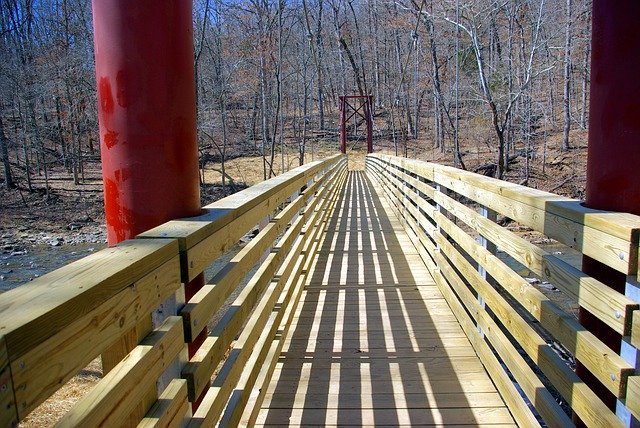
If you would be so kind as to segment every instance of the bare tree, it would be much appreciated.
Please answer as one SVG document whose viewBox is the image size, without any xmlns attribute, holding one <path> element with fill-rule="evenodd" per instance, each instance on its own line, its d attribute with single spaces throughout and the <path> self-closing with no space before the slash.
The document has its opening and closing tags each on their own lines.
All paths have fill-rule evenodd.
<svg viewBox="0 0 640 428">
<path fill-rule="evenodd" d="M 538 76 L 541 72 L 534 72 L 534 59 L 539 46 L 544 6 L 544 0 L 540 0 L 536 13 L 531 16 L 532 23 L 530 39 L 531 40 L 526 61 L 521 78 L 516 88 L 503 96 L 500 100 L 489 82 L 486 63 L 484 56 L 484 44 L 480 36 L 481 18 L 490 16 L 498 11 L 494 9 L 481 8 L 477 11 L 469 7 L 461 17 L 461 23 L 444 15 L 442 19 L 459 28 L 468 35 L 475 55 L 478 77 L 482 95 L 491 115 L 492 125 L 497 139 L 498 155 L 496 176 L 502 179 L 508 167 L 508 154 L 506 150 L 507 141 L 505 131 L 514 109 L 515 105 L 534 78 Z M 427 12 L 422 12 L 430 16 Z"/>
<path fill-rule="evenodd" d="M 564 90 L 563 101 L 564 113 L 562 149 L 565 151 L 570 149 L 569 135 L 571 122 L 570 100 L 571 76 L 571 34 L 572 22 L 571 15 L 572 5 L 572 0 L 566 0 L 565 42 L 564 78 Z"/>
</svg>

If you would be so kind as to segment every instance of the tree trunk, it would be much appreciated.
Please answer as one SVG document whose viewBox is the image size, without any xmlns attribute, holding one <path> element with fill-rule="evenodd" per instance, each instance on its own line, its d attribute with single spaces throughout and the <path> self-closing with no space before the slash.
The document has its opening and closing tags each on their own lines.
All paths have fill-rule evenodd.
<svg viewBox="0 0 640 428">
<path fill-rule="evenodd" d="M 572 0 L 566 0 L 566 11 L 565 34 L 565 49 L 564 72 L 564 95 L 563 102 L 564 110 L 563 139 L 561 149 L 565 151 L 570 149 L 570 143 L 569 138 L 571 114 L 570 111 L 571 61 L 571 16 Z"/>
<path fill-rule="evenodd" d="M 0 156 L 2 157 L 2 161 L 4 169 L 4 176 L 5 186 L 7 189 L 11 189 L 15 188 L 15 184 L 11 172 L 11 167 L 9 158 L 8 147 L 8 140 L 5 133 L 3 124 L 2 117 L 0 117 Z"/>
<path fill-rule="evenodd" d="M 587 100 L 589 88 L 589 77 L 590 69 L 589 71 L 590 48 L 591 47 L 590 43 L 585 43 L 584 53 L 583 60 L 583 72 L 581 102 L 582 105 L 580 119 L 580 125 L 582 129 L 587 129 L 587 121 L 588 117 L 587 113 L 588 109 L 588 105 Z"/>
</svg>

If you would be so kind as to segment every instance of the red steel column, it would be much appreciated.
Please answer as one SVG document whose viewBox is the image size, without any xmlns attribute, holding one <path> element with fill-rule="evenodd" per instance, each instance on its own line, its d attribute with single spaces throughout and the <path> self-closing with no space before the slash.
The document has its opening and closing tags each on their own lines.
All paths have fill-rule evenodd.
<svg viewBox="0 0 640 428">
<path fill-rule="evenodd" d="M 197 215 L 200 211 L 197 144 L 196 139 L 196 108 L 193 53 L 192 2 L 179 0 L 166 1 L 148 0 L 93 0 L 94 37 L 100 133 L 108 243 L 112 245 L 174 218 Z"/>
<path fill-rule="evenodd" d="M 592 58 L 591 67 L 586 205 L 592 208 L 628 212 L 640 215 L 640 175 L 637 170 L 640 163 L 640 74 L 640 34 L 637 27 L 640 14 L 640 3 L 636 0 L 621 0 L 613 3 L 606 0 L 593 0 Z M 583 266 L 584 271 L 620 292 L 625 293 L 625 276 L 585 256 Z M 621 345 L 620 337 L 587 311 L 580 308 L 580 322 L 617 352 Z M 598 383 L 582 367 L 578 367 L 578 372 L 592 387 Z M 615 405 L 615 398 L 604 387 L 596 392 L 602 397 L 607 396 L 609 405 Z"/>
<path fill-rule="evenodd" d="M 113 245 L 174 218 L 198 215 L 201 208 L 200 204 L 196 131 L 196 104 L 193 53 L 192 1 L 178 0 L 93 0 L 93 17 L 98 107 L 108 243 Z M 200 275 L 184 287 L 187 301 L 204 284 L 204 276 Z M 207 335 L 206 329 L 189 347 L 190 357 Z"/>
<path fill-rule="evenodd" d="M 340 126 L 340 149 L 341 153 L 346 154 L 346 100 L 344 96 L 339 96 Z"/>
</svg>

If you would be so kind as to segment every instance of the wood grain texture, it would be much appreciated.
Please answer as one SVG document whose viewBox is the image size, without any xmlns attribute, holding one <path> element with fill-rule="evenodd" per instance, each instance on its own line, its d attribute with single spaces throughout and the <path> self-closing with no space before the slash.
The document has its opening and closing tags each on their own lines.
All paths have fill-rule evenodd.
<svg viewBox="0 0 640 428">
<path fill-rule="evenodd" d="M 304 240 L 298 240 L 291 250 L 283 252 L 286 256 L 273 281 L 262 297 L 230 352 L 229 357 L 218 374 L 215 378 L 212 386 L 206 394 L 194 417 L 193 426 L 201 425 L 207 426 L 217 421 L 222 414 L 224 405 L 232 394 L 234 386 L 240 379 L 243 373 L 247 373 L 247 382 L 251 388 L 269 348 L 270 343 L 293 296 L 297 277 L 300 275 L 305 258 L 301 256 Z M 246 396 L 238 393 L 232 399 L 234 404 L 240 406 L 246 402 Z M 312 211 L 306 211 L 296 220 L 301 224 L 306 219 L 308 225 L 315 217 L 309 218 L 308 214 Z M 316 201 L 321 199 L 325 192 L 320 192 Z M 273 308 L 277 301 L 281 301 L 277 308 Z M 309 206 L 308 210 L 313 210 L 314 206 Z M 294 233 L 294 227 L 289 230 Z"/>
<path fill-rule="evenodd" d="M 329 158 L 312 162 L 255 185 L 208 205 L 203 208 L 205 212 L 201 216 L 185 219 L 173 220 L 139 235 L 140 238 L 175 238 L 179 240 L 182 251 L 187 250 L 230 223 L 256 206 L 270 199 L 274 202 L 282 202 L 296 190 L 301 188 L 313 177 L 320 172 L 337 164 L 342 164 L 346 161 L 342 155 L 336 155 Z M 272 205 L 271 210 L 275 209 L 277 205 Z M 282 195 L 282 199 L 275 196 Z"/>
<path fill-rule="evenodd" d="M 17 426 L 18 422 L 18 415 L 14 392 L 14 385 L 12 379 L 10 365 L 6 347 L 4 337 L 0 335 L 0 407 L 2 410 L 0 413 L 0 426 L 7 427 Z"/>
<path fill-rule="evenodd" d="M 445 215 L 413 193 L 410 197 L 413 203 L 417 204 L 428 216 L 420 212 L 411 204 L 407 204 L 403 207 L 416 218 L 429 219 L 433 221 L 446 233 L 447 237 L 440 233 L 432 226 L 430 230 L 431 238 L 444 247 L 453 248 L 447 239 L 453 239 L 461 248 L 487 271 L 500 284 L 551 333 L 595 374 L 607 388 L 617 396 L 624 394 L 623 387 L 626 377 L 633 373 L 633 368 L 617 354 L 611 350 L 592 334 L 585 329 L 570 315 L 564 312 L 538 290 L 528 285 L 525 279 L 512 270 L 502 261 L 481 246 Z M 460 263 L 465 261 L 461 256 L 457 255 L 457 251 L 452 249 L 448 257 L 459 256 Z M 386 175 L 391 184 L 399 185 L 399 181 L 390 175 Z M 475 275 L 475 269 L 469 268 L 464 275 Z M 396 189 L 392 191 L 396 198 L 400 198 L 401 192 Z M 506 314 L 503 321 L 510 317 Z"/>
<path fill-rule="evenodd" d="M 82 317 L 137 281 L 149 274 L 179 253 L 177 243 L 173 240 L 132 240 L 122 242 L 116 246 L 98 252 L 36 279 L 31 282 L 0 295 L 0 333 L 5 335 L 10 360 L 14 361 L 35 346 L 58 333 L 74 321 Z"/>
<path fill-rule="evenodd" d="M 536 276 L 553 284 L 577 302 L 580 306 L 585 308 L 623 336 L 628 322 L 625 315 L 638 307 L 637 303 L 547 252 L 510 231 L 487 219 L 456 201 L 440 192 L 435 192 L 434 201 L 488 239 L 519 262 L 533 271 Z"/>
<path fill-rule="evenodd" d="M 180 287 L 179 270 L 179 258 L 176 256 L 153 272 L 129 286 L 103 304 L 69 325 L 59 333 L 34 347 L 12 364 L 15 384 L 19 386 L 16 392 L 16 397 L 20 414 L 24 416 L 59 388 L 97 356 L 117 342 L 130 330 L 141 322 L 150 322 L 150 313 L 171 294 Z M 123 352 L 123 357 L 139 343 L 137 334 L 132 340 L 127 352 Z"/>
<path fill-rule="evenodd" d="M 298 277 L 291 304 L 286 307 L 286 311 L 280 324 L 279 335 L 274 338 L 265 356 L 265 361 L 256 376 L 252 388 L 250 384 L 251 378 L 244 373 L 238 386 L 241 390 L 241 396 L 232 407 L 227 409 L 221 422 L 222 426 L 234 426 L 236 422 L 244 426 L 254 426 L 263 402 L 277 362 L 284 343 L 284 339 L 288 337 L 294 316 L 297 310 L 311 265 L 315 263 L 317 252 L 320 247 L 320 238 L 326 229 L 328 217 L 333 214 L 338 198 L 342 193 L 347 175 L 345 170 L 339 174 L 337 182 L 330 188 L 328 197 L 315 209 L 309 214 L 313 217 L 308 222 L 310 227 L 306 229 L 304 246 L 302 256 L 304 260 L 301 273 Z M 282 296 L 277 305 L 282 306 Z"/>
<path fill-rule="evenodd" d="M 140 422 L 137 427 L 140 428 L 175 428 L 183 426 L 184 422 L 190 417 L 190 404 L 187 399 L 187 388 L 185 379 L 173 379 L 162 393 L 146 415 Z"/>
<path fill-rule="evenodd" d="M 594 210 L 583 207 L 580 202 L 542 191 L 445 166 L 413 160 L 404 160 L 400 162 L 395 158 L 382 155 L 373 155 L 371 160 L 388 169 L 399 167 L 416 174 L 421 175 L 479 203 L 565 244 L 626 274 L 633 274 L 637 273 L 638 251 L 638 237 L 640 233 L 640 217 L 629 214 Z"/>
<path fill-rule="evenodd" d="M 625 401 L 626 405 L 632 413 L 637 419 L 640 419 L 640 376 L 633 376 L 628 379 L 626 398 Z"/>
<path fill-rule="evenodd" d="M 122 426 L 128 419 L 130 414 L 135 410 L 143 396 L 156 381 L 165 368 L 174 360 L 184 347 L 182 321 L 180 317 L 173 316 L 166 319 L 164 323 L 149 335 L 123 360 L 108 374 L 59 421 L 57 426 L 80 426 L 84 427 L 105 426 Z"/>
<path fill-rule="evenodd" d="M 414 218 L 400 215 L 399 211 L 394 210 L 407 232 L 415 241 L 420 243 L 417 248 L 425 263 L 433 273 L 440 290 L 455 313 L 466 334 L 517 423 L 521 426 L 539 426 L 538 422 L 493 351 L 478 332 L 477 317 L 486 310 L 480 306 L 476 296 L 472 295 L 465 284 L 461 284 L 457 274 L 449 272 L 448 278 L 442 273 L 447 272 L 448 263 L 436 264 L 435 258 L 442 255 L 437 252 L 435 243 L 431 242 Z M 551 426 L 570 426 L 571 422 L 556 403 L 554 397 L 549 393 L 509 341 L 505 340 L 510 352 L 500 354 L 502 360 L 509 368 L 512 374 L 530 400 L 547 423 Z M 466 314 L 462 302 L 467 306 L 470 314 L 476 318 L 473 322 Z M 384 185 L 380 179 L 380 192 L 385 192 Z"/>
<path fill-rule="evenodd" d="M 632 317 L 631 338 L 631 342 L 636 348 L 640 348 L 640 310 L 634 310 Z"/>
</svg>

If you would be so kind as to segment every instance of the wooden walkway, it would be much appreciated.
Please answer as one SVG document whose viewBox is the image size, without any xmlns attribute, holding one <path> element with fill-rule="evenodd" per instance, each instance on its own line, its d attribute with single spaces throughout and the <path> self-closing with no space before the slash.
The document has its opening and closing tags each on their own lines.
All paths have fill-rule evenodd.
<svg viewBox="0 0 640 428">
<path fill-rule="evenodd" d="M 363 171 L 351 171 L 349 180 L 323 239 L 322 248 L 309 277 L 300 305 L 278 363 L 257 421 L 258 425 L 349 426 L 514 425 L 514 421 L 420 257 L 384 198 L 380 196 Z"/>
</svg>

